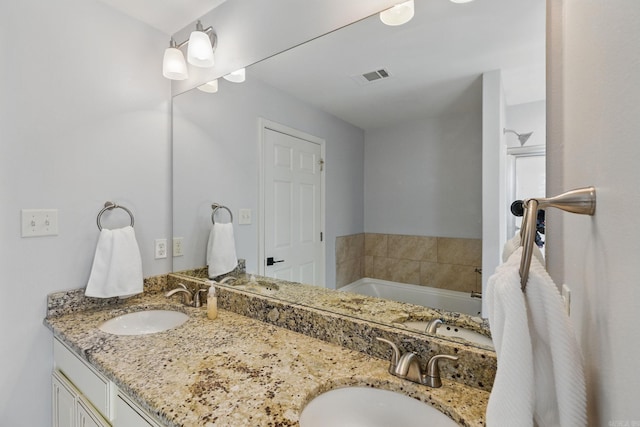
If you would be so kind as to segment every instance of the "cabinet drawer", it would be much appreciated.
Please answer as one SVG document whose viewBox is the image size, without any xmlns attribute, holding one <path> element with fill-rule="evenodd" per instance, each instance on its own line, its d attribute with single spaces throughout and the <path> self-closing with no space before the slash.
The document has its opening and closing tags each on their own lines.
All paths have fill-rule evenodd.
<svg viewBox="0 0 640 427">
<path fill-rule="evenodd" d="M 108 419 L 112 418 L 110 405 L 112 385 L 110 381 L 88 364 L 77 356 L 62 343 L 58 340 L 54 339 L 54 366 L 63 373 L 79 390 L 104 417 Z"/>
</svg>

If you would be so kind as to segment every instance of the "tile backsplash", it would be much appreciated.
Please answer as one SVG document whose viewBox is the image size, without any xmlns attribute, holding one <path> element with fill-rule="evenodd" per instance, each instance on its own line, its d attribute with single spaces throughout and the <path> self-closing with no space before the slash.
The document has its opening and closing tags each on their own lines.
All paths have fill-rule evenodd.
<svg viewBox="0 0 640 427">
<path fill-rule="evenodd" d="M 476 270 L 480 269 L 482 262 L 482 239 L 453 238 L 371 233 L 361 233 L 356 235 L 341 236 L 336 239 L 336 277 L 337 287 L 342 287 L 361 278 L 366 277 L 464 292 L 481 291 L 481 276 Z"/>
</svg>

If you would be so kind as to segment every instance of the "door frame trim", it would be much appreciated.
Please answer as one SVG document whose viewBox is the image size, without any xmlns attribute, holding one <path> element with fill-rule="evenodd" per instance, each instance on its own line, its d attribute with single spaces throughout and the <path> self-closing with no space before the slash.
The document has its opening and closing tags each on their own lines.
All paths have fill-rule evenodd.
<svg viewBox="0 0 640 427">
<path fill-rule="evenodd" d="M 324 237 L 321 243 L 322 248 L 321 253 L 321 260 L 322 268 L 320 274 L 321 283 L 319 285 L 326 287 L 326 225 L 325 221 L 326 215 L 326 141 L 323 139 L 291 127 L 260 117 L 259 118 L 258 141 L 259 169 L 258 178 L 259 176 L 258 225 L 258 275 L 265 275 L 265 260 L 266 256 L 265 245 L 265 166 L 264 131 L 268 129 L 285 134 L 320 145 L 321 156 L 325 163 L 325 167 L 321 176 L 321 200 L 320 227 Z"/>
<path fill-rule="evenodd" d="M 516 162 L 517 158 L 539 156 L 546 156 L 546 145 L 533 145 L 535 146 L 517 147 L 507 147 L 506 178 L 507 179 L 506 188 L 507 200 L 515 200 L 516 187 L 515 185 L 516 179 Z M 511 238 L 515 233 L 516 222 L 514 217 L 509 210 L 510 202 L 508 207 L 507 205 L 507 237 Z"/>
</svg>

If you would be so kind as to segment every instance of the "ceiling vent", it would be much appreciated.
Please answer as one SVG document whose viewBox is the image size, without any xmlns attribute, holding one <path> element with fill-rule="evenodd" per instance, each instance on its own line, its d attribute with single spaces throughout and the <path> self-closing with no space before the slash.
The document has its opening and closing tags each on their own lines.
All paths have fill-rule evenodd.
<svg viewBox="0 0 640 427">
<path fill-rule="evenodd" d="M 352 79 L 361 84 L 367 84 L 382 80 L 391 77 L 391 75 L 389 71 L 383 68 L 376 70 L 372 71 L 361 74 L 351 76 Z"/>
</svg>

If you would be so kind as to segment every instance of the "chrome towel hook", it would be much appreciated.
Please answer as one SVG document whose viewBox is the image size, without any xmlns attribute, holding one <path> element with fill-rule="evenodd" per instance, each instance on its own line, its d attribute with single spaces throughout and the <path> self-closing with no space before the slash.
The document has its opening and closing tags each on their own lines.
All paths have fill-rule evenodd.
<svg viewBox="0 0 640 427">
<path fill-rule="evenodd" d="M 108 210 L 112 210 L 118 208 L 122 209 L 128 213 L 130 217 L 131 222 L 130 224 L 132 228 L 134 225 L 134 217 L 131 211 L 125 207 L 120 205 L 118 205 L 110 201 L 106 201 L 108 202 L 105 202 L 104 207 L 99 213 L 97 216 L 97 225 L 99 230 L 101 231 L 102 229 L 101 222 L 101 218 L 104 213 Z"/>
</svg>

